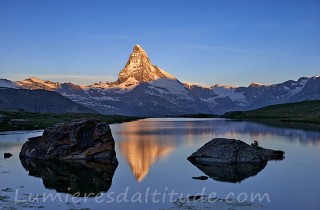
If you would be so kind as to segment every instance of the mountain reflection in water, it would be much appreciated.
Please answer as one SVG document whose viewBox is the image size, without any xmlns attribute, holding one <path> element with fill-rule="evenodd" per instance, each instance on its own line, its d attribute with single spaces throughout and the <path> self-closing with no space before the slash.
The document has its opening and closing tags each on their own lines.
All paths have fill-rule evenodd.
<svg viewBox="0 0 320 210">
<path fill-rule="evenodd" d="M 69 161 L 51 161 L 39 160 L 21 159 L 21 162 L 24 168 L 29 172 L 29 176 L 39 177 L 42 178 L 45 188 L 49 189 L 53 189 L 60 193 L 78 194 L 78 196 L 82 196 L 91 197 L 97 195 L 102 192 L 107 192 L 111 186 L 113 176 L 117 166 L 100 161 L 96 162 L 80 160 L 76 161 L 75 160 Z"/>
<path fill-rule="evenodd" d="M 128 138 L 125 140 L 120 142 L 119 145 L 120 151 L 122 156 L 125 157 L 134 175 L 138 182 L 141 182 L 145 178 L 149 171 L 152 164 L 162 158 L 170 154 L 176 147 L 174 143 L 169 141 L 161 141 L 158 135 L 139 135 L 132 134 L 125 136 Z M 133 129 L 135 127 L 130 127 Z"/>
<path fill-rule="evenodd" d="M 117 145 L 122 156 L 128 163 L 132 171 L 138 182 L 140 182 L 145 178 L 149 171 L 151 166 L 161 159 L 173 153 L 179 147 L 185 145 L 192 146 L 196 144 L 209 142 L 214 137 L 236 138 L 240 135 L 248 135 L 250 139 L 241 139 L 250 141 L 257 140 L 261 142 L 265 139 L 269 139 L 273 136 L 283 136 L 283 139 L 289 141 L 299 141 L 300 144 L 305 145 L 311 144 L 320 146 L 320 134 L 319 132 L 293 128 L 287 126 L 281 127 L 281 122 L 275 126 L 252 122 L 217 119 L 206 120 L 204 119 L 190 119 L 166 118 L 162 119 L 156 118 L 154 119 L 150 118 L 122 124 L 119 126 L 113 126 L 113 133 L 117 135 Z M 219 179 L 223 181 L 239 182 L 244 179 L 255 175 L 266 166 L 262 165 L 253 165 L 215 166 L 220 170 L 216 170 L 217 176 L 211 176 L 218 178 L 220 174 L 226 173 L 231 176 L 225 180 Z M 233 174 L 228 172 L 234 171 Z"/>
</svg>

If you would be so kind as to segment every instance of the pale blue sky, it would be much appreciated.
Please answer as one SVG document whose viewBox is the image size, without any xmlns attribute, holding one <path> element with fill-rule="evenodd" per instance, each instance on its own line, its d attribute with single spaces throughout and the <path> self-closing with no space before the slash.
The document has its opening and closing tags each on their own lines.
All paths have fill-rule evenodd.
<svg viewBox="0 0 320 210">
<path fill-rule="evenodd" d="M 59 81 L 71 81 L 84 84 L 97 81 L 115 80 L 119 72 L 123 68 L 134 45 L 139 44 L 146 50 L 153 64 L 157 65 L 182 81 L 194 82 L 208 85 L 217 83 L 248 86 L 253 81 L 261 83 L 276 83 L 305 76 L 320 75 L 320 0 L 181 0 L 137 1 L 59 0 L 0 0 L 0 77 L 16 80 L 32 76 Z"/>
</svg>

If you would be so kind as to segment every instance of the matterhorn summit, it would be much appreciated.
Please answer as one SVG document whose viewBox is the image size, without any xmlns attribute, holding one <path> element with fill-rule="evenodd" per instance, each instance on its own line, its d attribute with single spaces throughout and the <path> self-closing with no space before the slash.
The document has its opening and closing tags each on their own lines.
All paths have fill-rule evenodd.
<svg viewBox="0 0 320 210">
<path fill-rule="evenodd" d="M 171 79 L 176 80 L 176 78 L 168 73 L 162 70 L 156 66 L 152 65 L 148 56 L 144 49 L 139 45 L 135 45 L 133 49 L 133 51 L 130 55 L 128 60 L 124 68 L 119 74 L 117 82 L 118 84 L 125 83 L 151 82 L 153 82 L 159 79 Z"/>
</svg>

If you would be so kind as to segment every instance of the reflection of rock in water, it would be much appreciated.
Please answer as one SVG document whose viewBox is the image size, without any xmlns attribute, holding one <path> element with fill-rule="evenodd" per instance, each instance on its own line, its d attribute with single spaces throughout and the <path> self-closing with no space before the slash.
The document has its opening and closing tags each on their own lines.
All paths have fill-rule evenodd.
<svg viewBox="0 0 320 210">
<path fill-rule="evenodd" d="M 58 192 L 73 194 L 78 193 L 82 196 L 93 196 L 98 194 L 101 192 L 107 192 L 111 186 L 114 173 L 117 167 L 116 165 L 108 164 L 102 161 L 96 162 L 86 161 L 82 160 L 78 161 L 60 161 L 56 162 L 52 161 L 21 159 L 21 162 L 24 168 L 29 172 L 29 176 L 40 177 L 42 178 L 44 186 L 49 189 L 54 189 Z"/>
<path fill-rule="evenodd" d="M 263 162 L 259 163 L 247 163 L 229 164 L 213 163 L 215 164 L 205 165 L 193 163 L 194 165 L 208 176 L 215 180 L 225 182 L 229 182 L 233 183 L 240 182 L 245 179 L 256 175 L 262 170 L 264 169 L 267 164 L 267 162 Z"/>
</svg>

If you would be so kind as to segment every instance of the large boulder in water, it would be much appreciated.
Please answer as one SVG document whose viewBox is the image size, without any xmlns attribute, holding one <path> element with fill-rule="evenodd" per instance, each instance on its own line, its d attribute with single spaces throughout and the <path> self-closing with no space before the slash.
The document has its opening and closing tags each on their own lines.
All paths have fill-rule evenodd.
<svg viewBox="0 0 320 210">
<path fill-rule="evenodd" d="M 21 158 L 39 159 L 46 160 L 91 160 L 102 159 L 111 163 L 116 164 L 118 163 L 116 158 L 115 145 L 114 139 L 113 139 L 110 127 L 107 123 L 100 122 L 100 120 L 94 119 L 86 119 L 69 122 L 70 123 L 61 123 L 49 128 L 45 129 L 42 136 L 31 138 L 23 145 L 20 154 Z"/>
<path fill-rule="evenodd" d="M 260 146 L 249 145 L 242 141 L 234 139 L 217 138 L 210 141 L 203 146 L 197 151 L 192 154 L 192 155 L 188 157 L 188 160 L 195 163 L 207 164 L 216 163 L 256 163 L 263 162 L 271 160 L 281 160 L 284 156 L 284 152 L 282 151 L 261 148 Z"/>
</svg>

